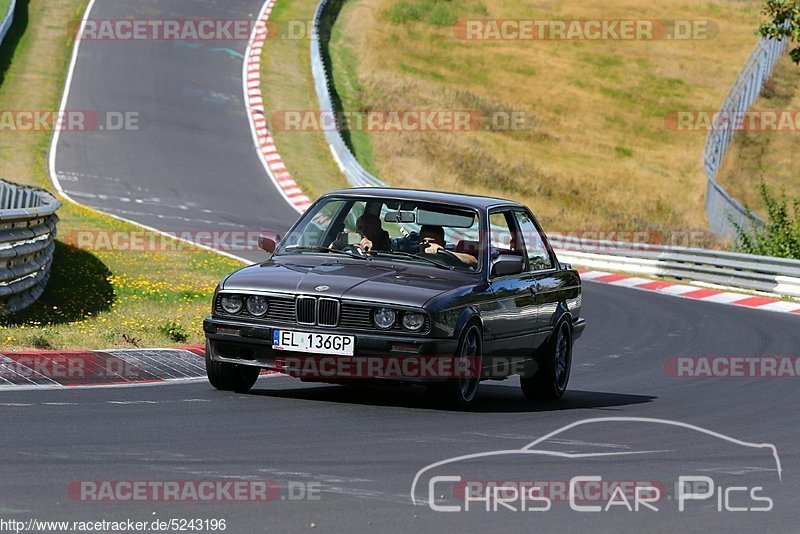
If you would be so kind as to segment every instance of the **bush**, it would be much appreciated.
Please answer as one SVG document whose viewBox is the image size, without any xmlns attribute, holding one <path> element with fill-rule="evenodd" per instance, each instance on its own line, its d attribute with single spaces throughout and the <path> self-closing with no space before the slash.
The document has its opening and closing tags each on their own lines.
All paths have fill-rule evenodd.
<svg viewBox="0 0 800 534">
<path fill-rule="evenodd" d="M 751 229 L 747 230 L 732 221 L 736 229 L 737 235 L 736 249 L 746 253 L 778 257 L 800 259 L 800 199 L 791 199 L 791 210 L 789 205 L 790 201 L 783 190 L 780 195 L 774 195 L 767 184 L 762 180 L 759 185 L 759 191 L 762 203 L 767 212 L 767 222 L 762 226 L 751 214 L 750 218 Z"/>
<path fill-rule="evenodd" d="M 163 324 L 159 328 L 159 332 L 175 343 L 185 343 L 189 337 L 184 327 L 173 321 Z"/>
<path fill-rule="evenodd" d="M 51 350 L 55 348 L 49 339 L 43 334 L 35 334 L 30 337 L 29 341 L 32 346 L 37 349 L 44 350 Z"/>
</svg>

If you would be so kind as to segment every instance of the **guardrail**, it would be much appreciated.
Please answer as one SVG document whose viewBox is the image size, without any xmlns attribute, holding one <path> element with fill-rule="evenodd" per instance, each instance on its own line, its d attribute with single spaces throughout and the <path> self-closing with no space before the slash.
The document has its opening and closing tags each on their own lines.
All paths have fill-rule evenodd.
<svg viewBox="0 0 800 534">
<path fill-rule="evenodd" d="M 0 43 L 1 45 L 11 26 L 13 22 L 13 17 L 15 9 L 16 4 L 16 0 L 11 0 L 8 7 L 7 11 L 4 15 L 2 22 L 0 22 Z"/>
<path fill-rule="evenodd" d="M 311 52 L 311 66 L 318 98 L 320 113 L 336 117 L 337 130 L 326 128 L 324 133 L 333 155 L 342 172 L 353 187 L 381 187 L 387 185 L 376 177 L 367 172 L 359 163 L 347 145 L 339 130 L 341 126 L 339 119 L 340 115 L 334 108 L 332 95 L 333 95 L 332 81 L 329 72 L 329 65 L 326 65 L 325 55 L 323 47 L 327 44 L 324 40 L 330 35 L 330 25 L 323 31 L 328 7 L 337 0 L 322 0 L 317 7 L 312 27 L 310 48 Z"/>
<path fill-rule="evenodd" d="M 55 213 L 62 203 L 47 191 L 42 189 L 0 180 L 0 315 L 13 313 L 21 310 L 35 302 L 41 295 L 49 278 L 55 244 L 56 228 L 59 219 Z"/>
<path fill-rule="evenodd" d="M 750 229 L 754 220 L 757 225 L 764 224 L 755 214 L 749 213 L 739 201 L 729 195 L 725 189 L 716 181 L 717 175 L 736 130 L 732 127 L 711 130 L 707 138 L 704 150 L 704 166 L 707 177 L 706 209 L 709 226 L 712 232 L 719 236 L 729 237 L 735 235 L 735 227 L 733 223 L 746 230 Z M 720 112 L 724 117 L 748 111 L 759 95 L 786 46 L 786 40 L 760 39 L 722 105 Z M 734 120 L 727 123 L 732 125 Z"/>
<path fill-rule="evenodd" d="M 651 276 L 684 279 L 717 285 L 793 297 L 800 297 L 800 260 L 751 255 L 724 251 L 652 245 L 581 239 L 551 235 L 550 240 L 558 255 L 559 260 L 590 268 Z"/>
</svg>

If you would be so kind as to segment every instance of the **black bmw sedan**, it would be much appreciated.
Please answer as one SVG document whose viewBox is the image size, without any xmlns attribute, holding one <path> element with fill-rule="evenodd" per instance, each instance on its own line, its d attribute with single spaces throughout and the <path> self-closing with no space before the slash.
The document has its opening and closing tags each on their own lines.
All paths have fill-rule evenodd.
<svg viewBox="0 0 800 534">
<path fill-rule="evenodd" d="M 436 192 L 380 188 L 364 188 L 331 192 L 318 199 L 282 239 L 263 236 L 259 244 L 270 257 L 264 262 L 241 269 L 222 280 L 215 293 L 211 316 L 204 321 L 207 374 L 214 388 L 244 392 L 252 387 L 263 368 L 303 379 L 345 384 L 360 380 L 420 383 L 444 402 L 464 406 L 474 401 L 481 381 L 519 375 L 525 397 L 561 398 L 570 377 L 573 344 L 586 326 L 581 313 L 581 282 L 577 271 L 559 261 L 531 211 L 519 203 L 493 198 Z"/>
</svg>

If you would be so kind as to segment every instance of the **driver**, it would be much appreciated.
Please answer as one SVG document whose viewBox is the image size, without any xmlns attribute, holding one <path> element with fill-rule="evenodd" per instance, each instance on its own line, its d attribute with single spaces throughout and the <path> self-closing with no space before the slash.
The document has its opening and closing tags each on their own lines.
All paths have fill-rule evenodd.
<svg viewBox="0 0 800 534">
<path fill-rule="evenodd" d="M 425 225 L 421 227 L 419 234 L 420 244 L 420 249 L 422 253 L 435 254 L 443 250 L 454 256 L 464 264 L 469 267 L 477 267 L 479 261 L 475 257 L 469 254 L 450 251 L 446 250 L 445 233 L 443 227 L 431 225 Z"/>
</svg>

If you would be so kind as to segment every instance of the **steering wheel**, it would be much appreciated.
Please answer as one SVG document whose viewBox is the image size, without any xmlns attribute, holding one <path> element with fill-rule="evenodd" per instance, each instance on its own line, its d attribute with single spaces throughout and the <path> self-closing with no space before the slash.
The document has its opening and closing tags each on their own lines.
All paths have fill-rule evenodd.
<svg viewBox="0 0 800 534">
<path fill-rule="evenodd" d="M 447 248 L 441 247 L 437 252 L 437 254 L 443 254 L 449 258 L 459 262 L 459 263 L 463 263 L 452 251 L 445 249 Z"/>
<path fill-rule="evenodd" d="M 447 263 L 456 266 L 462 266 L 463 264 L 462 260 L 451 251 L 443 247 L 442 247 L 437 250 L 436 255 L 443 255 L 446 259 Z"/>
<path fill-rule="evenodd" d="M 356 245 L 351 244 L 343 247 L 341 250 L 359 256 L 366 256 L 366 252 L 362 249 Z"/>
</svg>

